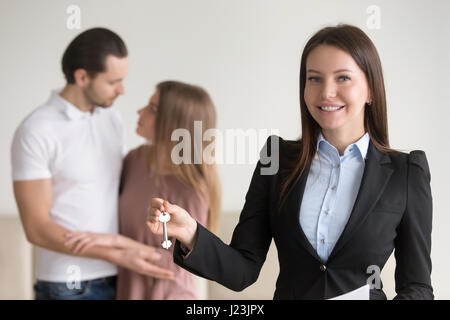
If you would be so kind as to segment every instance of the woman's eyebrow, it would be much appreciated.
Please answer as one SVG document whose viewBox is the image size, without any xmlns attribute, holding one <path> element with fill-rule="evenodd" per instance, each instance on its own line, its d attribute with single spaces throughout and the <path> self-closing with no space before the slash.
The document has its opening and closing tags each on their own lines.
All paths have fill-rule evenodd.
<svg viewBox="0 0 450 320">
<path fill-rule="evenodd" d="M 353 72 L 352 70 L 348 69 L 340 69 L 335 71 L 334 72 L 334 73 L 345 72 Z M 319 74 L 322 72 L 312 69 L 308 69 L 307 72 L 312 73 L 319 73 Z"/>
</svg>

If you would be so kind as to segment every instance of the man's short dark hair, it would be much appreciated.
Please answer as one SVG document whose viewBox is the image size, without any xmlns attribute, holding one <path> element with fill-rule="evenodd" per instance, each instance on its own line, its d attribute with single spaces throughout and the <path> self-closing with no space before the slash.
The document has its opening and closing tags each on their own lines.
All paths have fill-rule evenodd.
<svg viewBox="0 0 450 320">
<path fill-rule="evenodd" d="M 126 57 L 128 54 L 126 46 L 122 39 L 115 33 L 110 30 L 103 28 L 92 28 L 81 33 L 71 42 L 63 54 L 62 63 L 63 72 L 68 83 L 72 84 L 75 83 L 74 74 L 75 70 L 82 68 L 85 69 L 90 77 L 94 77 L 97 73 L 105 71 L 105 61 L 107 56 L 110 55 L 121 58 Z"/>
</svg>

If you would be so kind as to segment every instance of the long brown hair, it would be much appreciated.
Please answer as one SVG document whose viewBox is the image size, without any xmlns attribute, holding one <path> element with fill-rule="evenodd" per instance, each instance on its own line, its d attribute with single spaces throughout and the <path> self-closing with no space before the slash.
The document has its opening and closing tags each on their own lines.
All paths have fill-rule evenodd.
<svg viewBox="0 0 450 320">
<path fill-rule="evenodd" d="M 174 175 L 184 183 L 192 187 L 199 196 L 209 203 L 208 229 L 217 234 L 218 229 L 221 201 L 221 189 L 219 176 L 215 162 L 210 164 L 202 158 L 201 164 L 194 160 L 195 154 L 205 149 L 206 142 L 201 139 L 201 149 L 194 146 L 194 121 L 201 121 L 201 138 L 205 131 L 216 127 L 216 111 L 212 100 L 209 95 L 203 88 L 176 81 L 165 81 L 157 84 L 156 89 L 159 95 L 159 101 L 155 121 L 155 131 L 154 140 L 149 153 L 149 165 L 157 174 L 167 170 Z M 191 135 L 191 158 L 189 163 L 175 164 L 171 159 L 171 153 L 178 141 L 171 141 L 172 133 L 177 129 L 186 129 Z"/>
<path fill-rule="evenodd" d="M 297 142 L 297 156 L 292 157 L 292 161 L 286 163 L 290 172 L 282 183 L 280 197 L 279 208 L 281 208 L 293 186 L 297 183 L 306 168 L 316 154 L 316 144 L 321 128 L 308 111 L 304 97 L 306 81 L 306 61 L 310 52 L 315 48 L 321 45 L 330 45 L 338 48 L 350 54 L 359 67 L 365 74 L 371 96 L 371 105 L 365 105 L 364 116 L 364 128 L 369 133 L 371 141 L 376 149 L 384 153 L 395 153 L 399 151 L 390 148 L 389 144 L 385 89 L 381 63 L 377 50 L 368 36 L 359 28 L 345 24 L 323 28 L 313 35 L 306 44 L 301 57 L 300 76 L 300 104 L 302 133 L 300 138 Z"/>
</svg>

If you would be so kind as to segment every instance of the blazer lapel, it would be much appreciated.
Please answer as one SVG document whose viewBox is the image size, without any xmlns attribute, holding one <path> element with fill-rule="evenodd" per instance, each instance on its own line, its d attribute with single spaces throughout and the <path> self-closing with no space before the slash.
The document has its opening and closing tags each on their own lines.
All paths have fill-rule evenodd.
<svg viewBox="0 0 450 320">
<path fill-rule="evenodd" d="M 362 179 L 358 194 L 348 222 L 330 255 L 328 261 L 330 261 L 345 245 L 351 238 L 356 230 L 358 229 L 359 225 L 363 223 L 365 219 L 372 210 L 374 206 L 379 199 L 387 184 L 393 171 L 392 167 L 389 165 L 391 161 L 389 156 L 378 151 L 370 141 Z"/>
<path fill-rule="evenodd" d="M 310 170 L 311 162 L 306 167 L 304 171 L 296 185 L 294 186 L 289 195 L 284 206 L 285 209 L 288 216 L 287 222 L 290 229 L 290 233 L 296 241 L 302 245 L 309 253 L 319 261 L 321 260 L 316 251 L 312 246 L 306 236 L 300 224 L 299 216 L 301 204 L 306 184 L 307 178 Z"/>
</svg>

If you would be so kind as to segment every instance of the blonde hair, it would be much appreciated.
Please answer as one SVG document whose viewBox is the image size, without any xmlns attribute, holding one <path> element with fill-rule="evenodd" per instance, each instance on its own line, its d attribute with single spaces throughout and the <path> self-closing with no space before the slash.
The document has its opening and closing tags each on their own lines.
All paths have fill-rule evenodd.
<svg viewBox="0 0 450 320">
<path fill-rule="evenodd" d="M 221 201 L 221 189 L 219 176 L 215 162 L 211 164 L 206 163 L 201 155 L 201 163 L 194 163 L 195 152 L 197 154 L 196 159 L 198 159 L 199 153 L 206 148 L 206 141 L 197 141 L 197 145 L 201 144 L 202 148 L 194 148 L 194 121 L 201 121 L 201 138 L 205 131 L 216 127 L 216 114 L 215 107 L 209 95 L 203 88 L 176 81 L 165 81 L 157 84 L 156 88 L 159 95 L 159 101 L 155 121 L 155 132 L 153 144 L 150 148 L 149 157 L 149 166 L 155 172 L 156 176 L 166 170 L 173 174 L 184 183 L 192 187 L 198 196 L 209 203 L 209 211 L 207 227 L 211 231 L 217 234 L 219 227 L 219 221 Z M 171 160 L 171 153 L 178 141 L 171 141 L 172 132 L 177 129 L 185 129 L 189 131 L 191 138 L 191 158 L 189 163 L 174 164 Z"/>
</svg>

